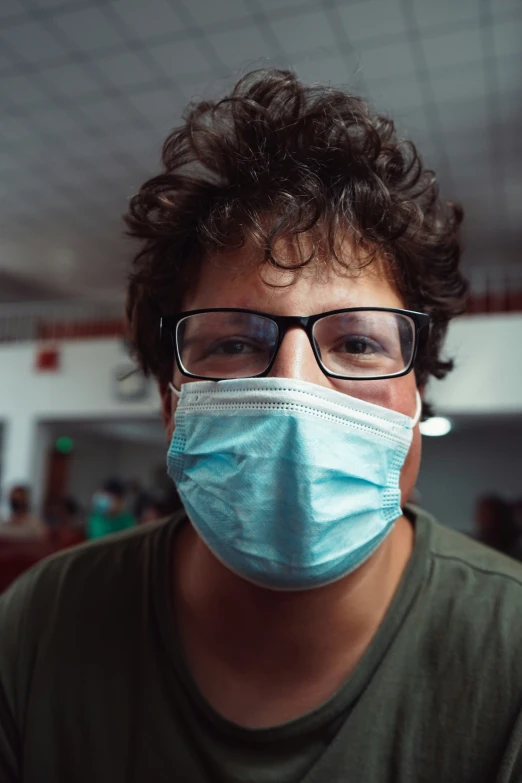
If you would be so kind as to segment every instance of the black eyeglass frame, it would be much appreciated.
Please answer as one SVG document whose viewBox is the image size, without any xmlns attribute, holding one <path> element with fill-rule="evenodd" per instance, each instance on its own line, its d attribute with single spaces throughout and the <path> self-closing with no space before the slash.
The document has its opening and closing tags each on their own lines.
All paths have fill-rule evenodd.
<svg viewBox="0 0 522 783">
<path fill-rule="evenodd" d="M 205 308 L 181 312 L 173 316 L 163 316 L 160 320 L 160 340 L 163 342 L 167 333 L 170 337 L 175 355 L 176 362 L 180 371 L 184 376 L 196 379 L 216 381 L 231 380 L 230 378 L 212 377 L 197 375 L 187 371 L 184 367 L 182 362 L 178 344 L 177 333 L 179 322 L 189 316 L 207 313 L 228 312 L 236 312 L 260 316 L 272 320 L 278 328 L 278 339 L 274 354 L 268 366 L 263 372 L 253 375 L 240 377 L 250 378 L 265 377 L 269 374 L 275 361 L 284 338 L 289 328 L 294 327 L 301 327 L 306 333 L 316 360 L 321 370 L 326 376 L 343 380 L 352 380 L 361 381 L 390 379 L 400 377 L 409 373 L 413 368 L 417 357 L 419 346 L 427 340 L 430 318 L 428 314 L 398 308 L 372 307 L 367 307 L 342 308 L 307 316 L 281 316 L 245 308 Z M 315 323 L 326 317 L 343 313 L 364 312 L 368 311 L 397 313 L 411 318 L 415 326 L 414 345 L 411 358 L 407 367 L 400 372 L 388 375 L 370 376 L 347 376 L 334 373 L 330 371 L 325 367 L 314 343 L 313 330 Z"/>
</svg>

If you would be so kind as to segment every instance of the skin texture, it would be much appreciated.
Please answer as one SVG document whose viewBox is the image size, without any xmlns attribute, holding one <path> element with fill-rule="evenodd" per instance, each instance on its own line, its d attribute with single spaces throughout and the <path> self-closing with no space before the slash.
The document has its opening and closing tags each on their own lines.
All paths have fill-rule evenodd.
<svg viewBox="0 0 522 783">
<path fill-rule="evenodd" d="M 258 728 L 282 724 L 318 707 L 342 685 L 368 647 L 394 595 L 413 548 L 414 531 L 406 518 L 401 516 L 383 544 L 359 569 L 333 584 L 307 591 L 281 592 L 267 590 L 251 584 L 229 571 L 218 561 L 188 523 L 179 533 L 174 552 L 174 619 L 189 667 L 204 697 L 224 717 L 240 725 Z M 259 270 L 247 248 L 204 262 L 197 286 L 185 297 L 184 310 L 211 307 L 243 307 L 281 315 L 309 315 L 338 308 L 362 306 L 406 307 L 386 275 L 383 265 L 376 262 L 357 275 L 341 275 L 313 266 L 296 275 L 271 268 Z M 414 372 L 399 378 L 377 381 L 341 381 L 326 377 L 318 366 L 305 332 L 297 327 L 286 334 L 271 372 L 271 376 L 300 379 L 355 396 L 414 417 L 416 406 L 416 388 Z M 407 501 L 416 482 L 420 460 L 420 433 L 417 425 L 401 475 L 402 504 Z M 167 438 L 171 440 L 176 399 L 167 388 L 162 390 L 163 414 Z M 178 388 L 187 380 L 175 369 L 173 383 Z M 267 283 L 286 285 L 276 289 Z"/>
</svg>

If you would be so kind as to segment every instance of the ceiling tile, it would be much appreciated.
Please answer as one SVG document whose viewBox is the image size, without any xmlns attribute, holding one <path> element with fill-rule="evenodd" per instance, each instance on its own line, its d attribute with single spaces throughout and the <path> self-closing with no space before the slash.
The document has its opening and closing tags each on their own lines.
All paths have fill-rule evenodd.
<svg viewBox="0 0 522 783">
<path fill-rule="evenodd" d="M 432 0 L 415 0 L 414 8 L 416 21 L 422 32 L 427 31 L 431 28 L 441 25 L 446 25 L 450 26 L 459 22 L 468 22 L 472 24 L 478 23 L 480 8 L 478 0 L 439 0 L 437 3 Z"/>
<path fill-rule="evenodd" d="M 196 45 L 193 40 L 186 40 L 180 42 L 152 47 L 149 52 L 153 58 L 163 69 L 168 76 L 176 80 L 182 75 L 205 70 L 209 66 Z"/>
<path fill-rule="evenodd" d="M 399 2 L 395 0 L 388 0 L 384 3 L 374 0 L 367 0 L 363 2 L 348 2 L 339 6 L 339 13 L 349 40 L 358 45 L 370 41 L 375 41 L 392 36 L 399 37 L 405 37 L 405 20 Z"/>
<path fill-rule="evenodd" d="M 471 63 L 480 63 L 483 57 L 480 31 L 476 28 L 462 31 L 457 31 L 426 39 L 422 43 L 427 67 L 433 71 L 440 69 L 446 69 L 452 66 L 458 66 Z"/>
<path fill-rule="evenodd" d="M 129 34 L 139 39 L 145 39 L 155 36 L 163 36 L 171 32 L 183 30 L 183 24 L 174 9 L 175 4 L 164 0 L 124 0 L 115 0 L 112 7 L 119 15 L 129 30 Z"/>
<path fill-rule="evenodd" d="M 2 78 L 12 71 L 13 66 L 12 64 L 12 60 L 7 58 L 5 55 L 0 52 L 0 78 Z M 2 38 L 0 35 L 0 46 L 1 44 Z"/>
<path fill-rule="evenodd" d="M 18 107 L 26 107 L 46 105 L 46 99 L 41 90 L 32 78 L 23 75 L 0 78 L 0 106 L 5 105 L 6 107 L 13 104 Z"/>
<path fill-rule="evenodd" d="M 88 75 L 84 69 L 77 65 L 70 64 L 48 69 L 43 72 L 41 79 L 43 82 L 48 84 L 51 90 L 56 94 L 76 100 L 90 93 L 94 93 L 99 90 L 98 84 Z"/>
<path fill-rule="evenodd" d="M 57 15 L 63 12 L 64 10 L 64 4 L 63 0 L 31 0 L 31 4 L 34 8 L 54 11 Z M 67 0 L 67 5 L 65 6 L 65 10 L 68 11 L 76 5 L 80 5 L 86 1 L 84 0 Z"/>
<path fill-rule="evenodd" d="M 442 124 L 446 131 L 451 134 L 452 130 L 460 132 L 469 128 L 473 129 L 487 126 L 486 106 L 484 101 L 479 99 L 462 99 L 462 100 L 440 103 L 437 106 L 438 113 Z"/>
<path fill-rule="evenodd" d="M 309 2 L 306 0 L 284 0 L 284 4 L 279 0 L 257 0 L 257 4 L 265 13 L 273 11 L 277 11 L 281 9 L 281 6 L 291 11 L 295 8 L 296 13 L 299 12 L 300 7 L 304 5 L 309 6 Z"/>
<path fill-rule="evenodd" d="M 205 26 L 232 21 L 240 19 L 244 19 L 249 16 L 248 1 L 243 3 L 243 0 L 219 0 L 219 2 L 208 2 L 208 0 L 189 0 L 186 5 L 197 24 Z"/>
<path fill-rule="evenodd" d="M 31 138 L 32 131 L 29 125 L 24 120 L 3 115 L 0 125 L 0 137 L 6 141 L 18 143 L 23 143 Z"/>
<path fill-rule="evenodd" d="M 10 47 L 18 53 L 25 62 L 38 63 L 55 58 L 63 57 L 64 53 L 63 47 L 44 29 L 42 25 L 34 21 L 30 21 L 24 24 L 19 24 L 10 28 L 8 38 Z"/>
<path fill-rule="evenodd" d="M 517 55 L 522 56 L 522 13 L 519 21 L 510 21 L 493 24 L 493 37 L 497 56 L 504 58 L 513 55 Z"/>
<path fill-rule="evenodd" d="M 159 160 L 160 140 L 154 139 L 150 130 L 142 130 L 134 128 L 129 128 L 127 133 L 117 140 L 117 148 L 123 152 L 130 154 L 137 161 L 137 165 L 140 165 L 140 157 L 147 155 L 152 152 L 158 151 L 158 158 Z"/>
<path fill-rule="evenodd" d="M 199 73 L 192 73 L 180 80 L 179 85 L 181 92 L 185 99 L 179 108 L 182 110 L 188 102 L 203 100 L 211 100 L 217 97 L 221 97 L 223 93 L 229 86 L 224 84 L 221 80 L 217 80 L 212 72 L 205 70 L 200 70 Z"/>
<path fill-rule="evenodd" d="M 88 106 L 84 105 L 83 110 L 88 117 L 89 123 L 95 127 L 110 129 L 115 126 L 124 126 L 129 124 L 129 113 L 125 109 L 125 101 L 117 100 L 113 98 L 100 98 L 95 101 L 90 102 Z"/>
<path fill-rule="evenodd" d="M 55 23 L 70 40 L 70 51 L 89 51 L 100 47 L 117 45 L 121 43 L 121 37 L 101 10 L 93 6 L 55 17 Z"/>
<path fill-rule="evenodd" d="M 326 47 L 331 49 L 336 47 L 336 41 L 326 15 L 322 12 L 310 12 L 297 15 L 291 18 L 274 21 L 271 26 L 283 50 L 290 54 L 294 52 L 305 52 L 310 48 L 316 49 L 322 47 Z"/>
<path fill-rule="evenodd" d="M 95 139 L 80 133 L 75 136 L 71 136 L 68 140 L 67 147 L 67 155 L 76 156 L 84 158 L 90 158 L 95 159 L 99 153 L 100 147 L 106 144 L 106 140 L 102 138 Z"/>
<path fill-rule="evenodd" d="M 3 0 L 0 4 L 0 18 L 7 20 L 11 17 L 17 17 L 21 15 L 25 15 L 27 12 L 23 5 L 22 0 Z"/>
<path fill-rule="evenodd" d="M 449 141 L 447 147 L 449 157 L 455 165 L 456 169 L 466 168 L 471 162 L 489 160 L 490 154 L 490 146 L 488 130 L 482 126 L 478 127 L 471 126 L 459 132 L 452 131 L 448 136 Z"/>
<path fill-rule="evenodd" d="M 229 31 L 221 33 L 214 33 L 211 38 L 213 46 L 217 49 L 221 60 L 225 67 L 242 70 L 244 72 L 259 67 L 259 58 L 270 57 L 270 52 L 259 30 L 255 27 L 249 27 L 238 31 Z"/>
<path fill-rule="evenodd" d="M 170 119 L 172 126 L 180 120 L 181 108 L 178 100 L 174 92 L 167 89 L 150 89 L 145 92 L 133 95 L 129 95 L 128 100 L 137 110 L 150 119 L 152 123 L 160 119 Z"/>
<path fill-rule="evenodd" d="M 415 72 L 415 63 L 410 47 L 401 43 L 384 45 L 380 48 L 378 57 L 372 52 L 361 51 L 361 64 L 363 77 L 369 82 L 384 78 L 391 80 L 395 78 L 401 78 L 409 76 Z"/>
<path fill-rule="evenodd" d="M 425 97 L 417 79 L 412 76 L 398 79 L 376 82 L 370 81 L 368 84 L 374 105 L 379 112 L 388 113 L 402 123 L 407 121 L 409 113 L 418 111 L 425 102 Z"/>
<path fill-rule="evenodd" d="M 355 58 L 345 58 L 339 53 L 319 57 L 304 57 L 297 62 L 296 71 L 300 79 L 305 83 L 309 84 L 318 83 L 343 88 L 354 93 L 358 93 L 361 87 L 357 72 L 357 63 Z"/>
<path fill-rule="evenodd" d="M 436 101 L 450 101 L 455 100 L 479 98 L 484 95 L 485 90 L 484 69 L 483 64 L 479 62 L 477 63 L 461 65 L 459 68 L 446 68 L 432 73 L 430 77 L 430 82 Z"/>
<path fill-rule="evenodd" d="M 141 84 L 153 80 L 153 75 L 151 71 L 137 55 L 131 52 L 121 52 L 123 53 L 104 57 L 97 60 L 97 64 L 106 79 L 113 85 L 118 88 L 123 88 Z"/>
<path fill-rule="evenodd" d="M 424 106 L 422 105 L 411 108 L 406 112 L 402 112 L 398 116 L 395 110 L 392 115 L 395 121 L 399 135 L 405 138 L 409 138 L 416 143 L 421 143 L 428 140 L 430 135 L 430 126 Z M 380 105 L 377 105 L 377 109 L 381 109 Z"/>
<path fill-rule="evenodd" d="M 519 177 L 518 179 L 510 178 L 505 183 L 505 190 L 507 199 L 512 217 L 516 217 L 519 221 L 522 219 L 522 182 Z M 520 222 L 516 226 L 520 234 Z"/>
<path fill-rule="evenodd" d="M 522 53 L 509 57 L 500 57 L 496 60 L 495 65 L 496 76 L 500 90 L 508 93 L 514 97 L 515 94 L 519 96 L 522 88 L 522 81 L 521 77 L 522 71 Z"/>
<path fill-rule="evenodd" d="M 506 130 L 516 134 L 518 138 L 522 140 L 522 135 L 519 130 L 522 126 L 522 103 L 520 97 L 520 91 L 509 94 L 500 95 L 500 102 L 501 115 L 497 121 L 504 126 Z"/>
<path fill-rule="evenodd" d="M 73 133 L 78 133 L 78 121 L 69 111 L 55 107 L 49 108 L 48 103 L 45 111 L 33 111 L 30 119 L 35 135 L 38 136 L 40 127 L 47 133 L 54 135 L 59 139 Z"/>
<path fill-rule="evenodd" d="M 498 16 L 504 13 L 511 11 L 516 11 L 520 12 L 521 9 L 520 4 L 520 0 L 495 0 L 491 6 L 491 10 L 494 16 Z"/>
</svg>

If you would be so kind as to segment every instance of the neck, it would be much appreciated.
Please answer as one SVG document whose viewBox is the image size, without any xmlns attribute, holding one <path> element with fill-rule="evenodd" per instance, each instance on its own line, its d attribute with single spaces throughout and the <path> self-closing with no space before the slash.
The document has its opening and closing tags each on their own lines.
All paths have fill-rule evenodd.
<svg viewBox="0 0 522 783">
<path fill-rule="evenodd" d="M 232 720 L 253 726 L 268 725 L 290 719 L 317 706 L 335 692 L 353 669 L 369 645 L 392 599 L 412 550 L 414 533 L 408 521 L 402 516 L 389 536 L 373 556 L 356 571 L 335 583 L 312 590 L 293 592 L 276 592 L 252 585 L 226 569 L 212 554 L 190 526 L 181 531 L 175 556 L 175 603 L 176 619 L 189 665 L 200 688 L 213 706 Z M 283 704 L 265 709 L 259 700 L 259 694 L 268 696 L 275 687 L 279 696 L 284 690 L 288 695 Z M 231 699 L 227 680 L 237 683 L 248 702 Z M 250 708 L 254 700 L 256 705 L 255 715 Z"/>
</svg>

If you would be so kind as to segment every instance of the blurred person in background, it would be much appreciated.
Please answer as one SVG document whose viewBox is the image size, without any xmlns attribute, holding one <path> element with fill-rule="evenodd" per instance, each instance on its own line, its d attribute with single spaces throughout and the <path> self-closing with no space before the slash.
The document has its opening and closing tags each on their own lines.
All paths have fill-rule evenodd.
<svg viewBox="0 0 522 783">
<path fill-rule="evenodd" d="M 168 469 L 186 509 L 162 525 L 152 525 L 51 559 L 13 586 L 0 602 L 0 778 L 7 783 L 151 781 L 294 783 L 300 781 L 386 783 L 519 783 L 522 779 L 522 568 L 517 563 L 441 525 L 409 502 L 419 469 L 421 396 L 430 377 L 444 378 L 453 363 L 440 355 L 449 321 L 464 310 L 466 286 L 459 270 L 461 209 L 440 199 L 434 173 L 425 169 L 414 145 L 399 139 L 391 119 L 373 114 L 363 101 L 336 89 L 304 86 L 288 71 L 263 71 L 246 76 L 223 101 L 193 104 L 164 144 L 162 173 L 146 182 L 131 202 L 126 226 L 140 242 L 130 282 L 127 311 L 134 348 L 142 370 L 158 378 L 168 443 Z"/>
<path fill-rule="evenodd" d="M 143 489 L 141 482 L 135 478 L 127 482 L 127 491 L 128 505 L 135 519 L 139 521 L 143 510 L 151 500 L 151 493 Z"/>
<path fill-rule="evenodd" d="M 513 520 L 520 537 L 522 537 L 522 499 L 519 498 L 514 501 L 512 505 Z"/>
<path fill-rule="evenodd" d="M 514 506 L 497 495 L 487 495 L 478 499 L 475 508 L 475 518 L 476 538 L 484 544 L 518 560 L 522 560 L 522 553 L 520 542 L 522 532 L 516 523 Z"/>
<path fill-rule="evenodd" d="M 132 513 L 126 508 L 126 489 L 123 482 L 115 478 L 105 481 L 101 489 L 93 495 L 90 514 L 87 521 L 86 531 L 88 539 L 95 539 L 123 531 L 136 526 L 136 520 Z"/>
<path fill-rule="evenodd" d="M 85 540 L 85 524 L 79 503 L 72 497 L 66 496 L 53 503 L 52 510 L 53 523 L 49 530 L 49 538 L 53 546 L 60 548 L 64 548 L 76 545 Z"/>
<path fill-rule="evenodd" d="M 31 495 L 30 488 L 25 485 L 17 485 L 12 487 L 9 496 L 10 515 L 2 524 L 0 521 L 0 540 L 44 540 L 47 534 L 47 529 L 45 523 L 31 510 Z"/>
<path fill-rule="evenodd" d="M 164 503 L 157 499 L 150 497 L 143 506 L 139 519 L 139 524 L 144 524 L 156 521 L 166 516 Z"/>
</svg>

